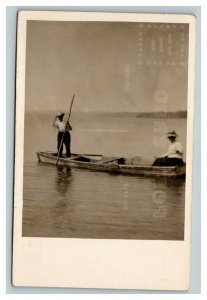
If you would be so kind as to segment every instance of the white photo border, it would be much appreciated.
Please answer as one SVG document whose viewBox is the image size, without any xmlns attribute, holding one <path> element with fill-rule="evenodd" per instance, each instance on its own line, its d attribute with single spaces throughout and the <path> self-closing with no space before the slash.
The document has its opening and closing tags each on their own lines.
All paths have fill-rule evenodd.
<svg viewBox="0 0 207 300">
<path fill-rule="evenodd" d="M 32 11 L 20 11 L 18 21 L 17 63 L 16 102 L 15 153 L 15 177 L 14 200 L 14 219 L 13 238 L 14 242 L 13 255 L 13 284 L 19 286 L 66 287 L 124 289 L 182 290 L 187 290 L 189 286 L 190 263 L 191 219 L 192 178 L 193 144 L 194 75 L 195 37 L 195 17 L 190 15 L 156 14 L 87 13 Z M 136 22 L 189 23 L 188 99 L 187 140 L 187 147 L 188 151 L 186 159 L 187 170 L 186 177 L 185 210 L 185 241 L 116 240 L 85 239 L 39 238 L 28 238 L 22 237 L 23 179 L 23 160 L 25 95 L 26 27 L 28 20 L 75 21 L 109 21 Z M 40 260 L 34 259 L 39 255 Z M 84 254 L 81 249 L 85 249 Z"/>
</svg>

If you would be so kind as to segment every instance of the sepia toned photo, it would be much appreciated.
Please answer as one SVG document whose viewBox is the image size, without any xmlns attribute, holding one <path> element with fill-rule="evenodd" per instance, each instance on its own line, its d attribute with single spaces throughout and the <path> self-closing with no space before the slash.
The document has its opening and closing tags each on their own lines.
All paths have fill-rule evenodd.
<svg viewBox="0 0 207 300">
<path fill-rule="evenodd" d="M 47 21 L 27 21 L 27 42 L 25 94 L 24 167 L 23 194 L 23 222 L 22 235 L 30 237 L 61 237 L 131 239 L 184 240 L 186 149 L 188 55 L 189 24 L 134 22 L 69 22 Z"/>
<path fill-rule="evenodd" d="M 17 107 L 17 124 L 21 122 L 19 133 L 21 140 L 18 144 L 22 149 L 21 159 L 17 161 L 22 169 L 21 193 L 22 201 L 19 210 L 18 219 L 21 225 L 17 230 L 20 238 L 41 238 L 65 240 L 70 242 L 83 240 L 106 241 L 183 241 L 189 237 L 190 213 L 192 154 L 193 103 L 189 83 L 193 86 L 193 78 L 189 73 L 189 63 L 193 63 L 193 54 L 190 55 L 190 22 L 187 18 L 163 17 L 158 18 L 146 15 L 117 18 L 110 14 L 108 18 L 93 15 L 85 19 L 73 14 L 68 20 L 64 18 L 48 18 L 37 14 L 24 19 L 24 48 L 20 46 L 19 53 L 25 49 L 25 56 L 20 56 L 19 67 L 23 61 L 24 66 L 19 83 L 24 92 L 17 92 Z M 20 122 L 18 111 L 22 118 Z M 23 103 L 20 94 L 24 97 Z"/>
</svg>

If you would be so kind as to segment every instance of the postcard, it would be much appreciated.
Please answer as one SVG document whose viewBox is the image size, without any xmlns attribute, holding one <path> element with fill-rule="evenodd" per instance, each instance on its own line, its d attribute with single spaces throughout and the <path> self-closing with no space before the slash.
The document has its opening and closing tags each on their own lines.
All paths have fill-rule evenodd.
<svg viewBox="0 0 207 300">
<path fill-rule="evenodd" d="M 195 58 L 195 32 L 196 18 L 192 15 L 120 13 L 96 13 L 37 11 L 20 11 L 18 17 L 17 50 L 15 163 L 13 258 L 13 285 L 18 286 L 167 290 L 185 290 L 189 289 L 190 261 L 193 145 Z"/>
</svg>

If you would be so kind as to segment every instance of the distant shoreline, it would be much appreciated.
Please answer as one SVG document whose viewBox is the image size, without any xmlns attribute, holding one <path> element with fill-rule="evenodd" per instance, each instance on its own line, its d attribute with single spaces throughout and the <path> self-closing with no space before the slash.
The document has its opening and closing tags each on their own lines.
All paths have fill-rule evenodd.
<svg viewBox="0 0 207 300">
<path fill-rule="evenodd" d="M 89 111 L 91 112 L 77 111 L 73 111 L 72 114 L 76 115 L 80 114 L 81 115 L 95 115 L 100 116 L 123 117 L 143 118 L 173 118 L 186 119 L 187 117 L 187 111 L 182 111 L 166 112 L 162 111 L 156 112 L 95 112 Z M 43 110 L 45 111 L 29 110 L 31 111 L 24 111 L 28 114 L 33 114 L 31 113 L 37 114 L 35 113 L 42 114 L 50 114 L 54 115 L 58 112 L 49 110 L 47 111 Z"/>
</svg>

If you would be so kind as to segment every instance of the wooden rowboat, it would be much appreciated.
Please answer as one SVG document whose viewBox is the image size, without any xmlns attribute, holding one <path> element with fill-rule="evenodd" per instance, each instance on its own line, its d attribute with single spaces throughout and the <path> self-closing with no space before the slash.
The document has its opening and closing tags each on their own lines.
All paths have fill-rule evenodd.
<svg viewBox="0 0 207 300">
<path fill-rule="evenodd" d="M 63 157 L 59 158 L 58 165 L 98 171 L 113 172 L 119 174 L 123 174 L 143 176 L 155 176 L 176 177 L 185 176 L 185 165 L 181 166 L 165 167 L 157 166 L 143 165 L 138 161 L 134 160 L 133 158 L 113 157 L 108 157 L 100 155 L 86 154 L 72 154 L 70 158 Z M 56 164 L 57 160 L 57 153 L 46 151 L 48 152 L 37 152 L 38 161 L 42 163 Z"/>
</svg>

